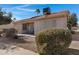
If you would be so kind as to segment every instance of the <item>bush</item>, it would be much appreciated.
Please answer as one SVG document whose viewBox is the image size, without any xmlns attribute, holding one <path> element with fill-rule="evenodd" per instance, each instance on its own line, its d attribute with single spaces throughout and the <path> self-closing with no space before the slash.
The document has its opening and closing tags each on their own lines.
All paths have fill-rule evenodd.
<svg viewBox="0 0 79 59">
<path fill-rule="evenodd" d="M 0 34 L 0 38 L 1 36 L 1 35 L 3 32 L 1 29 Z"/>
<path fill-rule="evenodd" d="M 70 30 L 72 34 L 75 34 L 75 31 L 71 30 Z"/>
<path fill-rule="evenodd" d="M 68 48 L 70 44 L 72 39 L 71 34 L 72 33 L 68 30 L 62 29 L 46 29 L 48 30 L 44 30 L 40 32 L 36 35 L 36 41 L 38 53 L 43 55 L 46 54 L 44 55 L 56 54 L 54 55 L 59 54 L 60 54 L 64 53 L 67 48 Z"/>
<path fill-rule="evenodd" d="M 3 29 L 3 32 L 5 37 L 9 37 L 14 38 L 16 35 L 16 30 L 13 28 L 9 29 Z"/>
</svg>

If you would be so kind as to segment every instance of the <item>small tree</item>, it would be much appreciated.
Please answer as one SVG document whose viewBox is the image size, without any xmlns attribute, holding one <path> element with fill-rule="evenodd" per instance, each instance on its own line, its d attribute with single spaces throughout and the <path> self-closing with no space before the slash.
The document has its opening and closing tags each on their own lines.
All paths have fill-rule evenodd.
<svg viewBox="0 0 79 59">
<path fill-rule="evenodd" d="M 40 9 L 36 9 L 36 11 L 34 11 L 38 14 L 36 15 L 40 14 Z"/>
<path fill-rule="evenodd" d="M 77 26 L 77 17 L 75 13 L 73 13 L 73 14 L 69 16 L 67 23 L 68 29 L 70 29 L 70 31 L 73 26 Z"/>
<path fill-rule="evenodd" d="M 5 10 L 4 12 L 2 8 L 0 8 L 0 25 L 4 24 L 8 24 L 12 21 L 11 17 L 12 19 L 12 13 L 11 12 L 7 13 Z"/>
<path fill-rule="evenodd" d="M 77 16 L 74 12 L 71 16 L 72 24 L 72 26 L 77 26 Z"/>
<path fill-rule="evenodd" d="M 10 11 L 8 14 L 8 17 L 12 18 L 12 13 Z"/>
<path fill-rule="evenodd" d="M 72 20 L 69 18 L 67 22 L 67 26 L 69 30 L 71 30 L 72 24 Z"/>
</svg>

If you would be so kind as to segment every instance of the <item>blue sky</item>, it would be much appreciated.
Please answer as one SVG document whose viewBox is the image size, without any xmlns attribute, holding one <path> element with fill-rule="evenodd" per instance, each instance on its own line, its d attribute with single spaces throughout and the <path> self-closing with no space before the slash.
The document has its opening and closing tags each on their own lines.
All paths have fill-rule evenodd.
<svg viewBox="0 0 79 59">
<path fill-rule="evenodd" d="M 79 20 L 79 4 L 0 4 L 0 7 L 7 11 L 8 12 L 12 12 L 13 16 L 13 18 L 16 18 L 18 20 L 26 19 L 31 17 L 36 16 L 36 15 L 35 11 L 38 7 L 41 11 L 40 15 L 41 14 L 42 16 L 42 9 L 46 7 L 50 7 L 51 9 L 52 14 L 53 12 L 57 12 L 65 10 L 68 10 L 72 13 L 76 13 Z M 78 22 L 79 24 L 79 21 Z"/>
</svg>

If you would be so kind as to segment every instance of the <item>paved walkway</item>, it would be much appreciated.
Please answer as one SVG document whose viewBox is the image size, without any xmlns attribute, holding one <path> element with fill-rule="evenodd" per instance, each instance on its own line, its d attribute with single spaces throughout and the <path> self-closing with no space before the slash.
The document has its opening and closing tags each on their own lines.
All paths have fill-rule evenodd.
<svg viewBox="0 0 79 59">
<path fill-rule="evenodd" d="M 18 47 L 14 48 L 4 49 L 0 49 L 0 55 L 36 55 L 38 54 L 34 52 L 29 50 L 24 49 L 20 47 Z"/>
</svg>

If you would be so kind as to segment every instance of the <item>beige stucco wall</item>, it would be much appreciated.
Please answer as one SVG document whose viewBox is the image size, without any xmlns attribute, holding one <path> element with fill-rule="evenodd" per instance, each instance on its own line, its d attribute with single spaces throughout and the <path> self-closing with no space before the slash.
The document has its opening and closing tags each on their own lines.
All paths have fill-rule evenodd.
<svg viewBox="0 0 79 59">
<path fill-rule="evenodd" d="M 67 18 L 65 17 L 61 18 L 52 18 L 54 19 L 50 18 L 52 19 L 39 20 L 34 22 L 34 28 L 35 34 L 39 32 L 41 30 L 47 29 L 50 28 L 67 28 Z"/>
<path fill-rule="evenodd" d="M 17 32 L 21 34 L 22 32 L 22 24 L 20 23 L 16 24 L 14 24 L 14 28 L 18 31 Z"/>
<path fill-rule="evenodd" d="M 67 28 L 67 17 L 62 17 L 64 18 L 58 18 L 56 22 L 57 25 L 55 26 L 58 28 Z M 58 19 L 59 19 L 59 20 L 58 21 Z"/>
<path fill-rule="evenodd" d="M 46 19 L 34 21 L 34 34 L 37 34 L 39 31 L 50 28 L 67 28 L 67 17 L 62 17 L 60 18 L 55 18 L 51 19 L 53 18 L 50 19 Z M 19 32 L 17 33 L 22 33 L 22 23 L 17 23 L 13 25 L 15 25 L 14 28 Z"/>
<path fill-rule="evenodd" d="M 13 23 L 9 23 L 11 24 L 1 25 L 0 26 L 0 30 L 12 28 L 15 28 L 16 29 L 18 33 L 22 33 L 22 24 L 20 23 L 17 24 Z"/>
<path fill-rule="evenodd" d="M 0 25 L 0 30 L 5 29 L 14 28 L 14 24 L 12 23 L 4 25 Z"/>
</svg>

